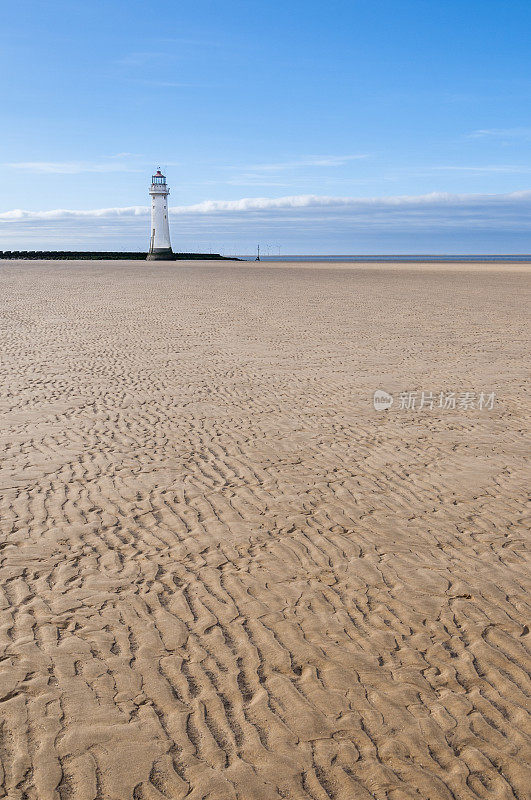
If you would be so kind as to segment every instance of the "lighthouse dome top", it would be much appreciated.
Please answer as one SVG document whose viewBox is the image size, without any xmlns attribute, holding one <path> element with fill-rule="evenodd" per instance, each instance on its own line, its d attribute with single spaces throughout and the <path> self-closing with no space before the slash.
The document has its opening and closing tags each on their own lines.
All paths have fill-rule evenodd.
<svg viewBox="0 0 531 800">
<path fill-rule="evenodd" d="M 160 184 L 164 185 L 166 182 L 166 177 L 164 176 L 159 168 L 156 173 L 152 176 L 152 183 L 155 184 Z"/>
</svg>

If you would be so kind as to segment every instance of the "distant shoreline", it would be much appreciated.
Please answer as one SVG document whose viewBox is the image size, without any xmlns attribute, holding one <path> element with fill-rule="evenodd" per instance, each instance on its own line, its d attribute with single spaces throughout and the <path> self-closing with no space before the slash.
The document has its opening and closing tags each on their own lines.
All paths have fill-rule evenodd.
<svg viewBox="0 0 531 800">
<path fill-rule="evenodd" d="M 417 263 L 427 262 L 442 263 L 469 262 L 474 263 L 491 262 L 496 263 L 500 262 L 531 263 L 531 255 L 527 254 L 517 255 L 506 255 L 500 254 L 492 255 L 455 255 L 417 254 L 395 255 L 380 255 L 376 254 L 364 255 L 350 255 L 309 255 L 261 256 L 261 262 L 294 262 L 298 261 L 305 262 L 337 262 L 342 263 L 346 262 L 367 263 L 377 262 L 382 263 Z M 247 261 L 254 261 L 255 257 L 251 256 L 239 255 L 237 259 Z"/>
<path fill-rule="evenodd" d="M 364 255 L 291 255 L 281 256 L 267 255 L 261 257 L 260 262 L 256 262 L 256 257 L 252 255 L 224 256 L 217 253 L 174 253 L 174 261 L 237 261 L 247 263 L 265 264 L 269 263 L 284 264 L 304 263 L 325 264 L 470 264 L 531 264 L 531 254 L 509 255 L 498 254 L 480 255 L 416 254 L 394 255 L 380 255 L 376 254 Z M 0 251 L 0 260 L 91 260 L 96 261 L 100 260 L 111 261 L 115 260 L 146 261 L 147 252 L 111 251 Z"/>
</svg>

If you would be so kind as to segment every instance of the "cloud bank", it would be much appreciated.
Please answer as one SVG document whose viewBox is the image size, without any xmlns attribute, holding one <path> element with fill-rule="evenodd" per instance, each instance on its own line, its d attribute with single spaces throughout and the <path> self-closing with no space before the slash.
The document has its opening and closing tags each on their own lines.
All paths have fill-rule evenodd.
<svg viewBox="0 0 531 800">
<path fill-rule="evenodd" d="M 440 193 L 412 196 L 407 195 L 373 198 L 340 197 L 311 195 L 298 195 L 275 198 L 244 198 L 237 200 L 207 200 L 197 204 L 170 207 L 169 211 L 172 216 L 189 215 L 209 215 L 225 213 L 263 211 L 289 209 L 351 209 L 358 212 L 382 210 L 388 209 L 395 210 L 403 209 L 406 213 L 416 209 L 432 210 L 437 208 L 466 211 L 466 209 L 515 209 L 520 206 L 527 209 L 531 204 L 531 190 L 502 194 L 486 194 L 480 195 Z M 129 206 L 82 210 L 57 209 L 44 211 L 32 211 L 17 209 L 0 212 L 0 220 L 10 221 L 23 220 L 27 221 L 102 218 L 131 217 L 148 216 L 149 206 Z"/>
<path fill-rule="evenodd" d="M 531 250 L 531 190 L 504 194 L 460 194 L 438 193 L 369 198 L 298 195 L 273 198 L 244 198 L 237 200 L 208 200 L 192 205 L 171 207 L 172 236 L 179 250 L 210 243 L 217 249 L 229 248 L 234 252 L 243 251 L 244 243 L 267 240 L 283 243 L 285 252 L 362 252 L 366 246 L 373 252 L 383 252 L 378 245 L 398 253 L 401 248 L 411 253 L 417 246 L 428 252 L 460 250 L 469 241 L 470 252 L 519 252 Z M 94 209 L 58 209 L 38 211 L 17 209 L 0 212 L 0 249 L 35 249 L 48 246 L 73 246 L 75 242 L 98 249 L 111 248 L 144 249 L 149 217 L 149 206 L 131 206 Z"/>
</svg>

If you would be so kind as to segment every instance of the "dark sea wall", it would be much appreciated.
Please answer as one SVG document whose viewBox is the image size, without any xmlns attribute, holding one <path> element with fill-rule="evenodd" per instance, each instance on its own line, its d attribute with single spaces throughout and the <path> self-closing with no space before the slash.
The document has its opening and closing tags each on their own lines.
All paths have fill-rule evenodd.
<svg viewBox="0 0 531 800">
<path fill-rule="evenodd" d="M 0 259 L 36 259 L 40 260 L 47 259 L 52 260 L 67 259 L 76 260 L 80 259 L 89 260 L 146 260 L 147 253 L 116 251 L 0 251 Z M 210 253 L 206 254 L 202 253 L 174 253 L 175 260 L 238 260 L 240 259 L 226 257 L 216 254 Z"/>
</svg>

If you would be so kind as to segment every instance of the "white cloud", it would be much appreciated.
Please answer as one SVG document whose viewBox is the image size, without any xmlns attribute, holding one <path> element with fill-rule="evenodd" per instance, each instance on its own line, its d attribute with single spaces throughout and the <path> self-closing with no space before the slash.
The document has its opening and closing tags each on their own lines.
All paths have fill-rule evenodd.
<svg viewBox="0 0 531 800">
<path fill-rule="evenodd" d="M 472 204 L 486 205 L 523 200 L 531 200 L 531 191 L 529 192 L 519 192 L 503 195 L 462 195 L 436 192 L 424 195 L 371 198 L 336 197 L 309 195 L 299 195 L 276 198 L 247 198 L 231 201 L 205 201 L 194 205 L 169 208 L 171 214 L 208 214 L 224 212 L 259 211 L 278 209 L 321 208 L 350 208 L 354 210 L 368 210 L 378 208 L 389 208 L 396 209 L 403 208 L 443 206 L 450 207 L 462 207 Z"/>
<path fill-rule="evenodd" d="M 131 158 L 141 158 L 142 154 L 127 152 L 120 152 L 106 157 L 109 158 L 114 159 Z"/>
<path fill-rule="evenodd" d="M 26 162 L 10 162 L 1 164 L 3 167 L 16 170 L 21 170 L 32 173 L 61 174 L 98 173 L 113 172 L 136 172 L 143 171 L 127 165 L 119 161 L 102 164 L 101 163 L 81 162 L 61 162 L 30 161 Z M 122 158 L 129 154 L 119 154 L 116 158 Z"/>
<path fill-rule="evenodd" d="M 468 134 L 469 138 L 490 138 L 513 139 L 531 139 L 531 128 L 521 127 L 515 127 L 513 128 L 502 128 L 480 129 L 472 132 Z"/>
<path fill-rule="evenodd" d="M 258 242 L 281 242 L 283 252 L 314 253 L 482 252 L 531 252 L 531 190 L 507 194 L 487 195 L 433 193 L 425 195 L 363 198 L 307 195 L 216 200 L 170 208 L 172 242 L 176 251 L 207 252 L 211 247 L 219 252 L 251 252 Z M 82 210 L 62 209 L 35 211 L 16 209 L 0 213 L 1 250 L 21 250 L 56 249 L 145 250 L 149 236 L 149 206 L 131 206 Z"/>
<path fill-rule="evenodd" d="M 263 175 L 259 175 L 245 174 L 240 177 L 234 178 L 224 181 L 224 185 L 227 185 L 241 187 L 274 187 L 286 189 L 289 189 L 292 184 L 288 182 L 280 180 L 274 180 L 264 179 Z"/>
<path fill-rule="evenodd" d="M 256 164 L 240 167 L 242 170 L 258 172 L 265 171 L 280 171 L 289 170 L 307 167 L 336 167 L 344 165 L 351 161 L 364 159 L 368 158 L 368 154 L 356 154 L 354 155 L 342 155 L 336 156 L 332 155 L 314 156 L 310 156 L 306 158 L 291 161 L 281 162 Z"/>
<path fill-rule="evenodd" d="M 172 240 L 175 251 L 206 252 L 210 247 L 227 252 L 251 252 L 258 242 L 281 242 L 284 252 L 314 253 L 441 252 L 531 252 L 531 190 L 506 194 L 451 194 L 436 192 L 424 195 L 406 195 L 390 197 L 338 197 L 305 194 L 280 197 L 249 197 L 238 200 L 209 200 L 191 205 L 170 207 Z M 145 250 L 149 231 L 149 207 L 144 205 L 111 208 L 32 211 L 17 209 L 0 213 L 2 250 L 72 249 L 123 250 Z"/>
<path fill-rule="evenodd" d="M 446 171 L 467 172 L 481 174 L 493 174 L 497 173 L 506 174 L 527 174 L 531 173 L 531 166 L 507 165 L 494 165 L 478 166 L 458 165 L 434 166 L 431 170 L 440 171 Z"/>
<path fill-rule="evenodd" d="M 0 220 L 9 221 L 44 221 L 76 219 L 108 219 L 118 217 L 124 217 L 147 216 L 149 209 L 147 206 L 135 206 L 131 207 L 123 207 L 107 208 L 87 210 L 79 210 L 57 209 L 45 211 L 29 211 L 20 209 L 16 209 L 4 212 L 0 212 Z"/>
<path fill-rule="evenodd" d="M 455 194 L 436 192 L 423 195 L 409 195 L 367 198 L 322 196 L 316 195 L 296 195 L 277 198 L 244 198 L 237 200 L 207 200 L 193 205 L 169 207 L 171 217 L 248 214 L 259 212 L 268 212 L 302 210 L 325 210 L 350 211 L 356 214 L 373 214 L 392 211 L 398 213 L 443 211 L 452 212 L 456 215 L 472 211 L 476 213 L 508 210 L 513 211 L 528 209 L 531 204 L 531 190 L 504 194 Z M 16 209 L 0 213 L 0 221 L 57 221 L 71 219 L 104 219 L 148 217 L 149 206 L 130 206 L 83 210 L 58 209 L 43 211 L 32 211 Z"/>
</svg>

